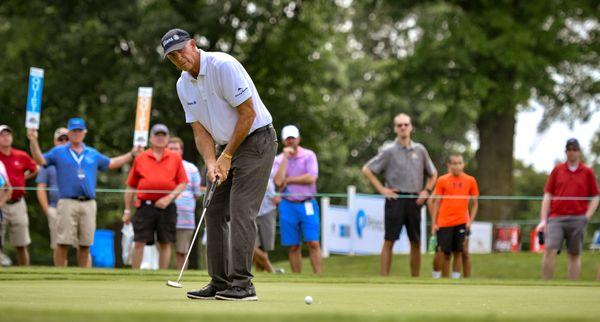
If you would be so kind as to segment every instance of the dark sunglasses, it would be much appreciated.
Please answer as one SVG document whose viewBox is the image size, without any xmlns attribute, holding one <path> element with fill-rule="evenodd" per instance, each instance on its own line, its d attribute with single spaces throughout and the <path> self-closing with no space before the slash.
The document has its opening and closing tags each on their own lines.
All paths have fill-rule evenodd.
<svg viewBox="0 0 600 322">
<path fill-rule="evenodd" d="M 399 123 L 394 125 L 396 126 L 394 127 L 406 127 L 410 126 L 410 123 Z"/>
<path fill-rule="evenodd" d="M 578 148 L 568 148 L 565 150 L 570 151 L 580 151 L 580 149 Z"/>
<path fill-rule="evenodd" d="M 64 135 L 62 135 L 58 137 L 57 140 L 57 141 L 61 142 L 65 142 L 69 141 L 68 136 Z"/>
</svg>

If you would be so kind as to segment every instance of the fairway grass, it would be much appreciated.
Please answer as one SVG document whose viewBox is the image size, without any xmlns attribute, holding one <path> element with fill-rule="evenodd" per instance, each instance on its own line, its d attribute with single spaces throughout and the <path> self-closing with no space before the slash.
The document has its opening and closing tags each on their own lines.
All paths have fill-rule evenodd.
<svg viewBox="0 0 600 322">
<path fill-rule="evenodd" d="M 479 268 L 482 277 L 456 281 L 450 280 L 434 280 L 427 276 L 417 279 L 403 277 L 400 273 L 384 279 L 370 270 L 375 257 L 335 257 L 325 261 L 329 273 L 319 277 L 308 274 L 289 274 L 279 275 L 257 274 L 255 282 L 260 302 L 236 302 L 188 300 L 184 291 L 202 286 L 209 280 L 205 271 L 189 271 L 184 277 L 184 289 L 167 288 L 165 281 L 176 277 L 177 271 L 86 270 L 71 268 L 62 269 L 37 267 L 0 269 L 0 321 L 83 321 L 87 322 L 106 321 L 244 321 L 338 321 L 505 321 L 509 320 L 548 321 L 596 321 L 600 315 L 600 283 L 590 279 L 576 282 L 559 279 L 547 282 L 534 278 L 525 278 L 519 275 L 515 279 L 485 275 L 483 262 Z M 504 255 L 484 255 L 476 260 L 507 262 Z M 406 272 L 405 257 L 398 257 L 399 268 Z M 310 294 L 314 299 L 313 305 L 306 305 L 303 298 Z M 530 258 L 523 256 L 520 262 L 527 262 Z"/>
</svg>

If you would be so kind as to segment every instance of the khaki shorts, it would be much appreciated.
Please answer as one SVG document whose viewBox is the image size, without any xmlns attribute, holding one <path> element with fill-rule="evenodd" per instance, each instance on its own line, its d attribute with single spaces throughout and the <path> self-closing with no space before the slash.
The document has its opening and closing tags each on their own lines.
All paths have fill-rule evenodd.
<svg viewBox="0 0 600 322">
<path fill-rule="evenodd" d="M 8 230 L 10 244 L 16 247 L 24 247 L 30 244 L 31 242 L 29 231 L 29 222 L 26 203 L 23 197 L 19 201 L 13 204 L 5 204 L 2 208 L 3 215 L 2 230 L 2 238 Z"/>
<path fill-rule="evenodd" d="M 57 206 L 57 234 L 56 243 L 60 245 L 68 245 L 91 246 L 93 243 L 94 234 L 96 227 L 96 218 L 97 208 L 95 200 L 81 201 L 70 199 L 59 199 Z"/>
<path fill-rule="evenodd" d="M 255 246 L 260 248 L 264 251 L 271 251 L 274 249 L 275 239 L 275 225 L 277 212 L 276 208 L 270 212 L 256 218 L 257 231 L 256 240 Z"/>
<path fill-rule="evenodd" d="M 560 250 L 564 240 L 566 243 L 567 252 L 572 255 L 579 255 L 583 248 L 583 241 L 588 220 L 584 215 L 564 215 L 551 218 L 548 220 L 547 229 L 547 234 L 545 246 L 547 249 L 556 250 Z"/>
<path fill-rule="evenodd" d="M 58 223 L 57 216 L 57 212 L 56 208 L 52 207 L 48 207 L 47 217 L 50 235 L 50 245 L 52 249 L 55 249 L 57 244 L 56 242 L 57 238 L 57 227 Z"/>
<path fill-rule="evenodd" d="M 188 252 L 195 230 L 191 229 L 176 229 L 176 241 L 175 245 L 176 251 L 177 253 L 184 254 Z"/>
</svg>

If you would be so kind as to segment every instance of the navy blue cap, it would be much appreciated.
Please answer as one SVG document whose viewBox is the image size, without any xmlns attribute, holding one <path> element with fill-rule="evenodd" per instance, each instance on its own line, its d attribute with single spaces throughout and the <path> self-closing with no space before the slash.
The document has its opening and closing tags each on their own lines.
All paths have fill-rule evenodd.
<svg viewBox="0 0 600 322">
<path fill-rule="evenodd" d="M 570 138 L 566 143 L 566 148 L 573 147 L 577 149 L 580 149 L 580 145 L 578 140 L 575 138 Z"/>
<path fill-rule="evenodd" d="M 187 42 L 187 41 L 191 39 L 189 33 L 181 29 L 176 28 L 170 30 L 163 36 L 161 40 L 161 44 L 163 51 L 162 57 L 164 58 L 170 52 L 184 48 Z"/>
<path fill-rule="evenodd" d="M 82 118 L 78 117 L 74 117 L 76 118 L 70 118 L 68 121 L 67 129 L 70 131 L 78 129 L 82 130 L 86 130 L 86 126 L 85 122 Z"/>
</svg>

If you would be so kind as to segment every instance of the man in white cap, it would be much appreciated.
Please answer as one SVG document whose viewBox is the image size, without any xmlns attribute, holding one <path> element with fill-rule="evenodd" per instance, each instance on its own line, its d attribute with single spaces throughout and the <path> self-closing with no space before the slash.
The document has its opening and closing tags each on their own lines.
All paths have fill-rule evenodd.
<svg viewBox="0 0 600 322">
<path fill-rule="evenodd" d="M 281 135 L 284 145 L 283 152 L 276 157 L 274 168 L 274 181 L 279 190 L 284 192 L 279 206 L 281 234 L 281 241 L 282 245 L 289 247 L 288 254 L 292 271 L 300 274 L 302 267 L 302 240 L 308 247 L 313 273 L 322 274 L 322 260 L 319 240 L 320 236 L 320 224 L 318 203 L 315 197 L 316 193 L 316 183 L 318 176 L 318 164 L 316 155 L 313 151 L 300 146 L 301 139 L 299 129 L 293 125 L 287 125 L 282 130 Z"/>
<path fill-rule="evenodd" d="M 63 266 L 56 263 L 57 254 L 56 250 L 57 218 L 56 206 L 59 198 L 58 197 L 57 176 L 55 166 L 49 166 L 47 167 L 40 167 L 38 174 L 36 178 L 37 190 L 36 192 L 38 201 L 41 207 L 43 212 L 47 217 L 50 235 L 50 244 L 53 251 L 53 260 L 55 266 Z M 54 146 L 60 146 L 66 144 L 68 141 L 68 129 L 61 127 L 54 132 Z"/>
<path fill-rule="evenodd" d="M 211 183 L 221 181 L 221 185 L 217 187 L 206 215 L 208 272 L 211 277 L 210 283 L 200 290 L 188 292 L 188 297 L 194 299 L 213 299 L 241 301 L 256 301 L 258 297 L 251 281 L 252 258 L 256 237 L 256 217 L 267 186 L 269 175 L 277 149 L 276 134 L 272 126 L 272 117 L 262 101 L 252 80 L 242 65 L 233 57 L 224 53 L 202 51 L 196 47 L 196 41 L 183 29 L 171 29 L 160 39 L 164 54 L 182 72 L 177 84 L 177 92 L 185 113 L 186 122 L 191 124 L 197 148 L 207 165 L 207 177 Z M 229 221 L 231 225 L 231 246 L 229 242 Z"/>
</svg>

